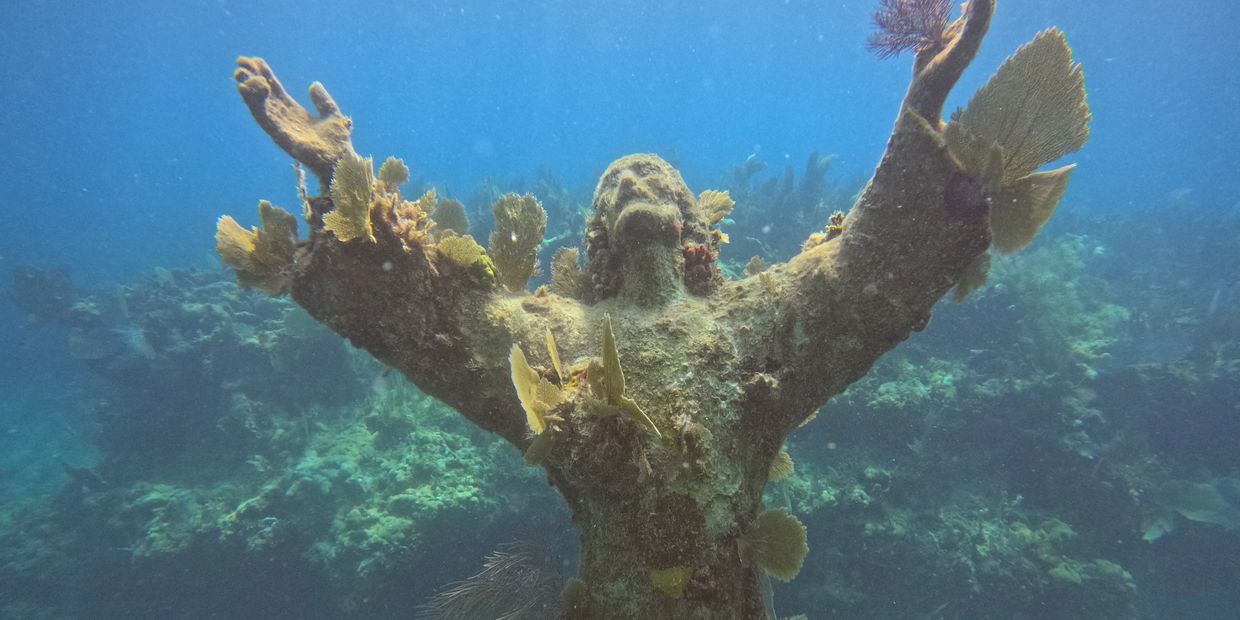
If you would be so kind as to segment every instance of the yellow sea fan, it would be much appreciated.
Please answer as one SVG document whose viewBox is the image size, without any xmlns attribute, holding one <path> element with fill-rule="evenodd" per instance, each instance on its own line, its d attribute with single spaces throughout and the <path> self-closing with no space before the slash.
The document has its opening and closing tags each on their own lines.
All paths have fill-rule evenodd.
<svg viewBox="0 0 1240 620">
<path fill-rule="evenodd" d="M 461 235 L 440 238 L 435 247 L 438 253 L 464 269 L 480 283 L 492 283 L 495 278 L 494 266 L 483 248 L 469 235 Z"/>
<path fill-rule="evenodd" d="M 1087 104 L 1082 67 L 1073 61 L 1071 50 L 1062 32 L 1054 27 L 1042 32 L 1007 59 L 997 72 L 974 96 L 964 110 L 956 113 L 953 119 L 984 145 L 994 143 L 1003 149 L 1003 184 L 1008 185 L 1033 172 L 1039 167 L 1081 148 L 1089 138 L 1091 114 Z"/>
<path fill-rule="evenodd" d="M 713 226 L 730 214 L 735 204 L 728 191 L 706 190 L 698 196 L 698 207 L 707 224 Z"/>
<path fill-rule="evenodd" d="M 297 223 L 294 216 L 264 200 L 259 202 L 260 226 L 247 231 L 230 216 L 222 216 L 217 223 L 216 249 L 223 262 L 234 270 L 239 285 L 245 288 L 254 288 L 272 296 L 282 295 L 288 292 L 292 283 L 291 275 L 296 245 Z"/>
<path fill-rule="evenodd" d="M 772 462 L 769 471 L 769 482 L 777 482 L 783 480 L 791 476 L 795 469 L 795 464 L 789 454 L 786 450 L 781 449 Z"/>
<path fill-rule="evenodd" d="M 945 127 L 944 138 L 949 150 L 964 170 L 970 173 L 982 187 L 991 192 L 997 191 L 1002 182 L 1004 159 L 1004 150 L 994 141 L 988 143 L 968 131 L 960 122 L 950 121 Z"/>
<path fill-rule="evenodd" d="M 1040 167 L 1082 147 L 1089 137 L 1091 116 L 1087 102 L 1081 66 L 1073 62 L 1071 51 L 1062 32 L 1054 28 L 1044 31 L 1010 57 L 945 128 L 944 138 L 953 156 L 994 198 L 990 212 L 992 241 L 999 253 L 1013 253 L 1028 245 L 1057 208 L 1071 175 L 1072 165 L 1046 172 L 1034 172 Z M 970 274 L 976 282 L 977 271 Z"/>
<path fill-rule="evenodd" d="M 330 191 L 334 209 L 323 217 L 324 228 L 333 233 L 342 243 L 361 237 L 375 242 L 370 217 L 370 208 L 373 196 L 373 160 L 350 154 L 342 158 L 337 164 L 332 176 Z"/>
<path fill-rule="evenodd" d="M 523 460 L 526 465 L 532 467 L 541 465 L 549 455 L 554 446 L 554 442 L 555 434 L 550 432 L 544 432 L 536 435 L 526 450 L 523 455 Z"/>
<path fill-rule="evenodd" d="M 496 227 L 489 240 L 488 252 L 496 266 L 500 283 L 511 292 L 522 291 L 534 271 L 537 258 L 536 254 L 545 234 L 547 215 L 538 200 L 532 195 L 507 194 L 501 197 L 493 206 Z"/>
<path fill-rule="evenodd" d="M 625 411 L 633 421 L 649 430 L 661 438 L 662 434 L 656 425 L 634 400 L 625 395 L 625 379 L 620 363 L 609 313 L 604 320 L 602 377 L 607 402 Z"/>
<path fill-rule="evenodd" d="M 563 369 L 557 346 L 550 328 L 546 328 L 546 342 L 548 353 L 557 377 L 562 383 L 565 379 Z"/>
<path fill-rule="evenodd" d="M 784 508 L 765 510 L 755 519 L 746 532 L 738 541 L 738 549 L 742 562 L 747 565 L 756 564 L 772 576 L 782 581 L 791 581 L 798 573 L 808 552 L 807 533 L 805 526 Z"/>
<path fill-rule="evenodd" d="M 995 197 L 991 214 L 992 242 L 998 251 L 1005 254 L 1013 253 L 1027 246 L 1053 214 L 1064 195 L 1075 163 L 1055 170 L 1032 173 L 1002 187 Z"/>
<path fill-rule="evenodd" d="M 955 286 L 952 291 L 952 298 L 955 303 L 963 303 L 972 292 L 982 287 L 987 281 L 992 258 L 990 252 L 984 252 L 973 259 L 960 275 Z"/>
<path fill-rule="evenodd" d="M 548 417 L 551 411 L 563 401 L 563 395 L 559 389 L 544 378 L 530 366 L 521 348 L 515 342 L 510 351 L 510 361 L 512 381 L 520 402 L 527 416 L 527 424 L 533 432 L 541 434 L 548 428 Z"/>
</svg>

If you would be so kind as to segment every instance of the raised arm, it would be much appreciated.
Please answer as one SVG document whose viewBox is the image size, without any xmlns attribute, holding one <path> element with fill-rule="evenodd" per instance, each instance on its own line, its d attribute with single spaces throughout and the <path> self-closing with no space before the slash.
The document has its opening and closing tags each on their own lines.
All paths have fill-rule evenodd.
<svg viewBox="0 0 1240 620">
<path fill-rule="evenodd" d="M 525 445 L 524 420 L 512 389 L 508 358 L 511 342 L 541 336 L 546 326 L 527 321 L 521 300 L 545 226 L 545 213 L 533 197 L 506 196 L 496 204 L 498 236 L 491 239 L 491 255 L 462 231 L 449 230 L 448 210 L 458 222 L 463 216 L 459 203 L 438 200 L 433 190 L 412 202 L 401 195 L 399 187 L 408 180 L 408 170 L 401 161 L 389 157 L 375 177 L 372 161 L 356 156 L 350 140 L 352 125 L 320 84 L 311 85 L 310 95 L 320 114 L 317 118 L 292 99 L 263 59 L 242 57 L 235 72 L 239 92 L 259 124 L 281 148 L 320 177 L 322 194 L 304 197 L 303 214 L 311 229 L 308 241 L 296 240 L 296 217 L 264 201 L 260 203 L 261 228 L 246 230 L 228 215 L 220 219 L 216 246 L 223 260 L 236 271 L 240 285 L 275 295 L 288 294 L 314 317 L 479 425 L 519 445 Z"/>
<path fill-rule="evenodd" d="M 1080 147 L 1088 135 L 1089 114 L 1080 73 L 1059 31 L 1047 30 L 1013 56 L 950 124 L 939 119 L 946 97 L 979 48 L 994 8 L 994 0 L 971 0 L 958 21 L 947 24 L 945 0 L 887 0 L 874 21 L 882 29 L 870 42 L 875 51 L 892 55 L 902 49 L 916 49 L 915 72 L 885 152 L 874 175 L 844 221 L 828 234 L 812 237 L 801 254 L 766 277 L 780 290 L 780 318 L 769 327 L 783 336 L 764 340 L 776 349 L 758 354 L 781 361 L 772 377 L 783 388 L 771 394 L 785 406 L 762 408 L 788 411 L 793 425 L 868 371 L 879 356 L 928 324 L 933 306 L 954 286 L 962 296 L 985 279 L 992 240 L 999 251 L 1014 251 L 1028 243 L 1053 212 L 1065 188 L 1071 168 L 1035 173 L 1036 168 Z"/>
</svg>

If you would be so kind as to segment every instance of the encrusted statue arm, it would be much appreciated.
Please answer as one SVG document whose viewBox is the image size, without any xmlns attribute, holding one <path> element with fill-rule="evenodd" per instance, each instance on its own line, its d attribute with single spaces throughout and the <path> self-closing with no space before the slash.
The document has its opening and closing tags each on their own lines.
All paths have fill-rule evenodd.
<svg viewBox="0 0 1240 620">
<path fill-rule="evenodd" d="M 233 76 L 238 83 L 238 89 L 256 121 L 280 148 L 309 169 L 319 178 L 322 187 L 326 190 L 336 163 L 344 156 L 355 153 L 351 142 L 352 120 L 342 114 L 337 104 L 320 82 L 314 82 L 309 89 L 309 95 L 320 116 L 314 117 L 287 92 L 270 67 L 261 57 L 239 57 Z"/>
<path fill-rule="evenodd" d="M 770 379 L 779 384 L 780 410 L 794 417 L 784 424 L 795 424 L 867 372 L 880 355 L 928 324 L 933 306 L 954 287 L 961 298 L 984 280 L 989 264 L 988 246 L 1010 253 L 1026 245 L 1052 213 L 1065 189 L 1071 167 L 1039 174 L 1034 169 L 1080 147 L 1088 135 L 1088 114 L 1079 66 L 1074 64 L 1061 32 L 1047 30 L 1013 56 L 961 112 L 946 124 L 939 118 L 947 95 L 980 47 L 994 8 L 994 0 L 971 0 L 958 20 L 949 25 L 947 0 L 887 0 L 874 19 L 881 30 L 871 39 L 871 47 L 886 56 L 910 48 L 916 51 L 914 75 L 884 155 L 874 175 L 847 216 L 808 241 L 803 252 L 765 277 L 781 290 L 781 337 L 766 340 L 779 348 L 779 369 Z"/>
<path fill-rule="evenodd" d="M 522 289 L 534 266 L 534 254 L 542 238 L 546 215 L 533 197 L 506 196 L 496 204 L 499 234 L 490 243 L 495 262 L 465 231 L 468 225 L 459 202 L 438 199 L 433 190 L 415 201 L 405 200 L 399 189 L 409 176 L 401 161 L 389 157 L 375 177 L 372 161 L 355 155 L 351 142 L 352 124 L 319 82 L 310 87 L 310 96 L 321 116 L 315 117 L 293 100 L 263 59 L 242 57 L 234 74 L 240 94 L 257 121 L 277 145 L 319 177 L 322 193 L 309 197 L 302 186 L 304 218 L 310 226 L 309 241 L 297 242 L 296 217 L 262 200 L 259 205 L 261 227 L 246 231 L 227 215 L 218 222 L 217 249 L 226 263 L 235 269 L 240 285 L 275 295 L 288 294 L 310 314 L 380 360 L 398 370 L 425 391 L 444 400 L 481 427 L 498 434 L 520 446 L 526 443 L 524 422 L 515 403 L 508 370 L 508 348 L 523 324 L 520 304 L 505 288 Z"/>
</svg>

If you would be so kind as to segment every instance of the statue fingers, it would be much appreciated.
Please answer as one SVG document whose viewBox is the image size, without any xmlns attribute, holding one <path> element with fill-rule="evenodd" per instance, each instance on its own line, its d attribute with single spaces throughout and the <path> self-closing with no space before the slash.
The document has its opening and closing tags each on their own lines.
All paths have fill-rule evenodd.
<svg viewBox="0 0 1240 620">
<path fill-rule="evenodd" d="M 309 88 L 309 94 L 315 107 L 322 117 L 337 116 L 342 116 L 339 107 L 331 96 L 321 82 L 315 81 Z"/>
</svg>

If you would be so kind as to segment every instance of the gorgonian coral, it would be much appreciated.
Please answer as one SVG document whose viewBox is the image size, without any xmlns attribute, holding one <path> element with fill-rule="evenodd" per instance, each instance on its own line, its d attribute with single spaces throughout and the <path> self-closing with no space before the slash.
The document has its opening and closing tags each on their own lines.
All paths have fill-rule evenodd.
<svg viewBox="0 0 1240 620">
<path fill-rule="evenodd" d="M 879 30 L 869 37 L 867 48 L 882 58 L 887 58 L 905 51 L 920 51 L 940 46 L 947 28 L 951 5 L 950 0 L 883 0 L 873 17 L 873 24 Z"/>
</svg>

